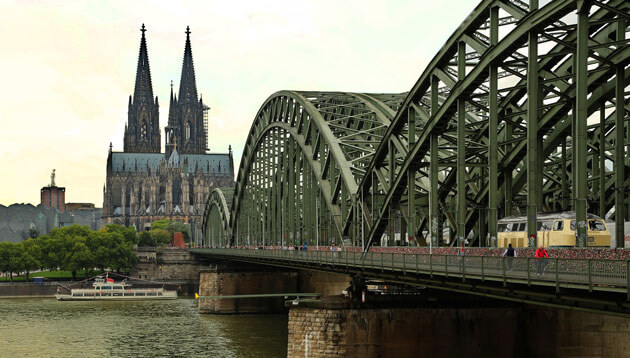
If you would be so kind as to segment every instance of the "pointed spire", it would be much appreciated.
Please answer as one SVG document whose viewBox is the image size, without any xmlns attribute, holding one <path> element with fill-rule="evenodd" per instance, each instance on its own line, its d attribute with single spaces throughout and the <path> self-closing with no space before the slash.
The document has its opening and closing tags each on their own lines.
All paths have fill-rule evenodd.
<svg viewBox="0 0 630 358">
<path fill-rule="evenodd" d="M 135 86 L 133 98 L 134 103 L 152 103 L 153 97 L 151 76 L 150 71 L 146 41 L 145 35 L 146 29 L 143 23 L 141 29 L 142 34 L 140 48 L 139 52 L 138 63 Z"/>
<path fill-rule="evenodd" d="M 187 25 L 186 32 L 186 39 L 181 78 L 179 92 L 179 100 L 183 103 L 193 103 L 197 102 L 197 93 L 196 84 L 192 54 L 190 39 L 190 29 Z"/>
</svg>

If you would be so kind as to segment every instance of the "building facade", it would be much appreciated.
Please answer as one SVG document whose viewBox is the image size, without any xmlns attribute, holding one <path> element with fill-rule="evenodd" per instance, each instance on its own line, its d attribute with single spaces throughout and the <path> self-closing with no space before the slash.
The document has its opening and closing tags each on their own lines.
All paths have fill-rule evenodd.
<svg viewBox="0 0 630 358">
<path fill-rule="evenodd" d="M 125 128 L 123 152 L 114 152 L 110 146 L 107 162 L 106 183 L 104 189 L 103 218 L 105 222 L 133 226 L 140 230 L 148 229 L 153 221 L 163 219 L 180 221 L 190 224 L 192 239 L 200 234 L 203 211 L 210 193 L 214 187 L 234 185 L 234 167 L 231 146 L 226 153 L 207 153 L 207 128 L 203 115 L 208 108 L 197 94 L 189 28 L 187 28 L 182 71 L 178 95 L 174 95 L 172 84 L 168 123 L 165 130 L 165 153 L 160 152 L 159 108 L 158 99 L 153 93 L 144 24 L 143 26 L 134 93 L 129 99 L 127 124 Z"/>
</svg>

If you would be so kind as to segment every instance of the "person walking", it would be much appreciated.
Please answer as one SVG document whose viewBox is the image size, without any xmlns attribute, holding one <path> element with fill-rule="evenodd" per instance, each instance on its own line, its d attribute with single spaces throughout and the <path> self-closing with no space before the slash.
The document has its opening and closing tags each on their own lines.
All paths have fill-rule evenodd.
<svg viewBox="0 0 630 358">
<path fill-rule="evenodd" d="M 543 270 L 546 263 L 544 259 L 549 257 L 549 256 L 547 252 L 544 248 L 542 244 L 541 244 L 536 251 L 535 255 L 536 259 L 536 268 L 537 274 L 535 275 L 539 276 L 542 275 Z"/>
<path fill-rule="evenodd" d="M 506 257 L 507 264 L 508 270 L 510 273 L 513 269 L 513 261 L 514 257 L 518 257 L 515 249 L 513 248 L 511 243 L 510 243 L 507 248 L 504 252 L 502 256 Z"/>
<path fill-rule="evenodd" d="M 462 241 L 461 245 L 457 252 L 457 254 L 459 257 L 459 271 L 462 272 L 463 272 L 464 268 L 465 252 L 465 241 Z"/>
</svg>

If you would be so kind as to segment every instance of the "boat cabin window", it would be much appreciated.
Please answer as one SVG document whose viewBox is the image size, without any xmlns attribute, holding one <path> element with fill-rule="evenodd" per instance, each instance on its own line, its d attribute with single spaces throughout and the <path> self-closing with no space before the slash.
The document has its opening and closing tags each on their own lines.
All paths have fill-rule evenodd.
<svg viewBox="0 0 630 358">
<path fill-rule="evenodd" d="M 104 296 L 111 296 L 111 293 L 109 292 L 105 293 L 101 293 L 102 298 Z"/>
<path fill-rule="evenodd" d="M 122 296 L 123 293 L 118 292 L 116 292 L 112 294 L 114 295 L 112 296 Z"/>
<path fill-rule="evenodd" d="M 106 289 L 110 289 L 113 287 L 109 286 L 103 286 L 100 288 L 104 289 L 108 290 Z"/>
<path fill-rule="evenodd" d="M 138 292 L 134 295 L 139 296 L 145 296 L 145 293 L 143 292 Z"/>
<path fill-rule="evenodd" d="M 158 292 L 158 296 L 162 296 L 164 294 L 162 292 Z"/>
<path fill-rule="evenodd" d="M 147 293 L 147 296 L 156 296 L 156 293 L 154 292 L 151 292 Z"/>
<path fill-rule="evenodd" d="M 606 229 L 603 223 L 599 220 L 588 220 L 589 230 L 596 231 L 605 231 Z"/>
<path fill-rule="evenodd" d="M 564 221 L 555 221 L 553 225 L 553 230 L 556 231 L 562 231 L 564 226 Z"/>
</svg>

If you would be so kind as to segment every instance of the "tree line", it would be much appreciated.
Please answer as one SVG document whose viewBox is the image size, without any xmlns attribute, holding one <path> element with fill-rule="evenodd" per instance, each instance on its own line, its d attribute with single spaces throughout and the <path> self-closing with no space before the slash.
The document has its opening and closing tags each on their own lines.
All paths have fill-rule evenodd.
<svg viewBox="0 0 630 358">
<path fill-rule="evenodd" d="M 78 271 L 83 270 L 90 271 L 96 268 L 103 270 L 107 268 L 118 271 L 129 271 L 137 261 L 133 250 L 135 245 L 154 247 L 163 246 L 172 241 L 174 232 L 182 232 L 185 242 L 189 242 L 189 226 L 181 222 L 171 221 L 165 219 L 152 222 L 151 231 L 138 234 L 135 228 L 112 224 L 107 225 L 99 231 L 92 231 L 86 226 L 73 225 L 68 227 L 54 228 L 51 233 L 17 243 L 7 242 L 0 242 L 0 272 L 8 272 L 12 281 L 14 273 L 26 272 L 27 281 L 31 271 L 40 270 L 61 270 L 71 272 L 74 280 Z"/>
<path fill-rule="evenodd" d="M 92 231 L 86 226 L 73 225 L 68 227 L 54 228 L 51 233 L 37 238 L 31 238 L 19 243 L 0 242 L 0 271 L 9 272 L 12 281 L 13 273 L 26 272 L 27 281 L 31 271 L 40 270 L 60 270 L 72 272 L 72 279 L 76 279 L 77 271 L 83 270 L 90 271 L 97 267 L 102 270 L 109 268 L 118 271 L 127 271 L 137 262 L 133 249 L 137 243 L 138 237 L 135 229 L 111 224 L 98 231 Z"/>
</svg>

